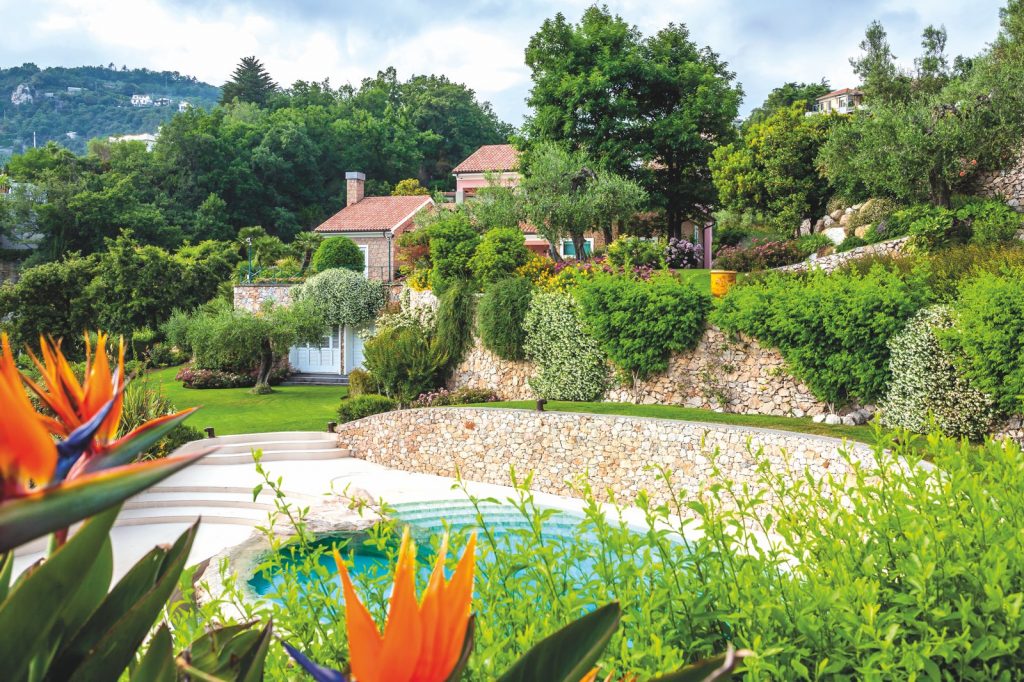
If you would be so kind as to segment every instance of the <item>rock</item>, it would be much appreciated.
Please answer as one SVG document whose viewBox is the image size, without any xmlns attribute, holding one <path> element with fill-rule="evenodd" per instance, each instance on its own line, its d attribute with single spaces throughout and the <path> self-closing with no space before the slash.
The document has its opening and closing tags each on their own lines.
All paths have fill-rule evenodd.
<svg viewBox="0 0 1024 682">
<path fill-rule="evenodd" d="M 839 245 L 846 239 L 846 231 L 844 227 L 831 227 L 822 231 L 824 232 L 821 233 L 828 237 L 834 244 Z"/>
<path fill-rule="evenodd" d="M 853 216 L 852 212 L 848 212 L 841 217 L 839 221 L 839 225 L 843 227 L 847 227 L 851 221 Z"/>
<path fill-rule="evenodd" d="M 837 209 L 831 213 L 829 217 L 831 217 L 834 221 L 838 221 L 844 213 L 843 209 Z"/>
<path fill-rule="evenodd" d="M 842 424 L 852 426 L 863 424 L 864 422 L 863 418 L 857 413 L 852 413 L 843 417 L 842 418 Z"/>
<path fill-rule="evenodd" d="M 870 223 L 869 225 L 860 226 L 854 229 L 854 235 L 859 238 L 865 238 L 871 227 Z"/>
<path fill-rule="evenodd" d="M 829 414 L 825 416 L 824 423 L 828 425 L 839 425 L 843 419 L 835 414 Z"/>
<path fill-rule="evenodd" d="M 824 218 L 819 218 L 814 225 L 813 231 L 816 233 L 820 232 L 824 227 Z"/>
<path fill-rule="evenodd" d="M 808 235 L 812 233 L 812 224 L 810 219 L 804 219 L 801 223 L 799 230 L 799 234 L 802 236 Z"/>
<path fill-rule="evenodd" d="M 822 232 L 828 229 L 834 227 L 837 223 L 831 216 L 827 216 L 823 219 Z"/>
<path fill-rule="evenodd" d="M 853 207 L 849 207 L 845 209 L 844 214 L 845 215 L 851 215 L 854 213 L 855 209 Z"/>
<path fill-rule="evenodd" d="M 812 422 L 819 424 L 824 422 L 827 417 L 826 413 L 822 413 L 812 416 Z"/>
</svg>

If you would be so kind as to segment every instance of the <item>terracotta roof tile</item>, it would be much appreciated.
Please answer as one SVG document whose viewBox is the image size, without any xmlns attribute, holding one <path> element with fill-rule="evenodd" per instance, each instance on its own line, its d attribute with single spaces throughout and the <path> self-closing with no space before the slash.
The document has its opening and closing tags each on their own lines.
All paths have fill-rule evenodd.
<svg viewBox="0 0 1024 682">
<path fill-rule="evenodd" d="M 500 144 L 496 145 L 483 145 L 453 169 L 453 174 L 477 172 L 493 172 L 514 170 L 518 167 L 519 151 L 509 144 Z"/>
<path fill-rule="evenodd" d="M 862 94 L 861 91 L 854 88 L 844 88 L 837 90 L 833 91 L 821 96 L 817 97 L 816 100 L 821 100 L 826 99 L 844 94 L 850 93 L 857 94 Z"/>
<path fill-rule="evenodd" d="M 395 228 L 420 209 L 432 201 L 429 196 L 385 196 L 383 197 L 366 197 L 351 206 L 347 206 L 315 228 L 316 232 L 328 233 L 341 232 L 379 231 Z"/>
</svg>

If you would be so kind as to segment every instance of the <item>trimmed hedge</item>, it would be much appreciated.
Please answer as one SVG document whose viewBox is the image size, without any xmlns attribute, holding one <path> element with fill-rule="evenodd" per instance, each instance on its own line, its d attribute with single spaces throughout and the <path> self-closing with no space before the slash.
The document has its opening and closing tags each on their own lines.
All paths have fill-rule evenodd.
<svg viewBox="0 0 1024 682">
<path fill-rule="evenodd" d="M 397 402 L 383 395 L 369 394 L 363 394 L 357 396 L 342 399 L 338 412 L 339 423 L 345 423 L 369 416 L 394 410 L 398 407 Z"/>
<path fill-rule="evenodd" d="M 313 256 L 311 264 L 314 273 L 319 273 L 330 269 L 339 268 L 362 274 L 365 267 L 365 259 L 361 249 L 349 238 L 342 236 L 338 236 L 325 239 L 318 247 Z"/>
</svg>

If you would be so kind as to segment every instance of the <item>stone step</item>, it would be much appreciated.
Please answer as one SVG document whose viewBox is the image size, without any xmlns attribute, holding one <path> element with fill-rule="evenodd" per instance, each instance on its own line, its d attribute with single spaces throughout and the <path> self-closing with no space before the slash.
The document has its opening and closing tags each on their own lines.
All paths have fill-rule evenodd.
<svg viewBox="0 0 1024 682">
<path fill-rule="evenodd" d="M 215 455 L 236 454 L 250 454 L 255 450 L 282 452 L 288 451 L 295 452 L 315 452 L 337 448 L 336 438 L 326 439 L 283 441 L 263 441 L 255 440 L 244 442 L 218 444 L 214 438 L 196 442 L 203 447 L 216 447 Z"/>
<path fill-rule="evenodd" d="M 312 450 L 279 450 L 262 449 L 262 462 L 308 461 L 349 458 L 352 450 L 335 447 Z M 223 453 L 217 451 L 196 462 L 196 466 L 203 466 L 233 464 L 245 464 L 253 462 L 252 450 L 242 452 L 231 452 Z"/>
</svg>

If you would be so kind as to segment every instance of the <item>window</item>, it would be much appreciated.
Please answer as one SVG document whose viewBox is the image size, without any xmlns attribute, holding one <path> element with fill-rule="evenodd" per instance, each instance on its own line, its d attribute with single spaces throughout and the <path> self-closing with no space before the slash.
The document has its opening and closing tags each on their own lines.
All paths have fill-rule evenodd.
<svg viewBox="0 0 1024 682">
<path fill-rule="evenodd" d="M 369 268 L 368 249 L 368 245 L 357 245 L 363 255 L 364 263 L 364 272 L 363 270 L 364 277 L 368 278 Z"/>
<path fill-rule="evenodd" d="M 572 240 L 562 240 L 560 251 L 562 257 L 575 258 L 576 254 Z M 594 244 L 594 238 L 586 238 L 584 248 L 586 255 L 590 256 L 593 252 Z"/>
</svg>

